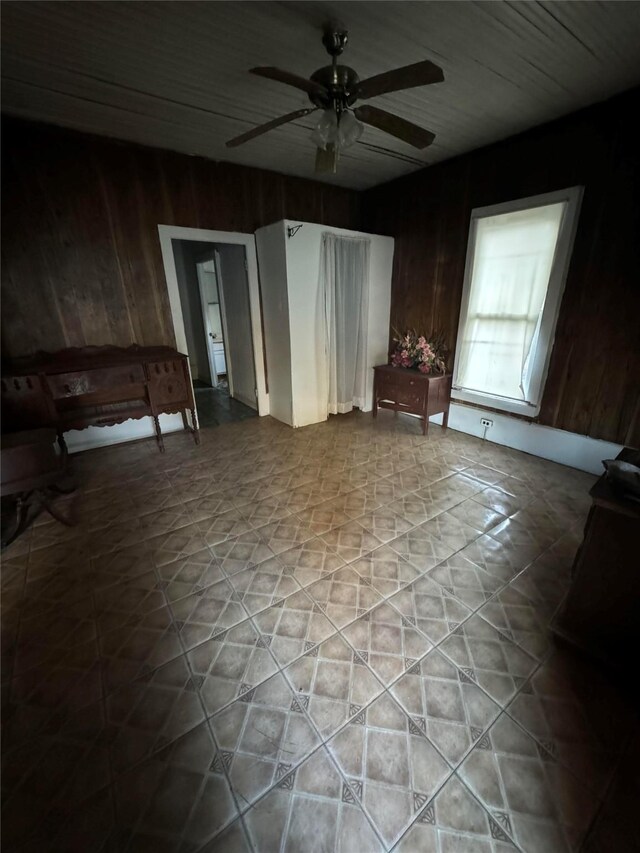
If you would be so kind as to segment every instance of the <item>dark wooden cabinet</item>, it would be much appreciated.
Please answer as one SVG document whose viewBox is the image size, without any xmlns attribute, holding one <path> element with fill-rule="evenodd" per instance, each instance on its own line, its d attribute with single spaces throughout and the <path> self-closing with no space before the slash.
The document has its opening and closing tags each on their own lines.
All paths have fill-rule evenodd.
<svg viewBox="0 0 640 853">
<path fill-rule="evenodd" d="M 159 449 L 164 450 L 158 415 L 181 412 L 185 429 L 191 429 L 197 444 L 199 440 L 193 394 L 186 356 L 169 347 L 142 347 L 135 345 L 125 348 L 110 346 L 75 348 L 18 359 L 7 365 L 2 377 L 2 429 L 6 432 L 49 426 L 56 427 L 60 444 L 64 447 L 64 431 L 117 424 L 132 418 L 153 417 Z M 187 411 L 191 413 L 193 427 L 188 426 Z"/>
<path fill-rule="evenodd" d="M 613 486 L 605 473 L 590 491 L 592 504 L 584 531 L 584 539 L 576 555 L 572 570 L 572 584 L 563 605 L 554 618 L 552 629 L 559 635 L 598 657 L 615 668 L 625 668 L 632 663 L 633 651 L 637 646 L 637 632 L 640 619 L 640 572 L 638 568 L 638 531 L 640 527 L 640 502 L 621 495 Z M 624 448 L 617 458 L 638 465 L 640 461 L 640 451 Z"/>
<path fill-rule="evenodd" d="M 374 418 L 379 407 L 417 415 L 423 419 L 423 435 L 428 433 L 428 418 L 436 414 L 443 413 L 443 428 L 447 428 L 450 402 L 452 374 L 438 375 L 423 374 L 417 370 L 397 367 L 390 365 L 379 365 L 374 368 L 373 413 Z"/>
</svg>

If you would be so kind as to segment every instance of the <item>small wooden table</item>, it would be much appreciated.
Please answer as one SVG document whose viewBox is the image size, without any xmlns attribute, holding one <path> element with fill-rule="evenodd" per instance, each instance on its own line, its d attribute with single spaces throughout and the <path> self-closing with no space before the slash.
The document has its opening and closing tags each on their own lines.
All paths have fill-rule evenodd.
<svg viewBox="0 0 640 853">
<path fill-rule="evenodd" d="M 451 394 L 452 374 L 424 374 L 414 369 L 402 368 L 389 365 L 374 366 L 373 417 L 377 417 L 377 411 L 379 407 L 420 416 L 423 420 L 423 435 L 427 434 L 429 417 L 443 412 L 443 428 L 447 429 Z"/>
</svg>

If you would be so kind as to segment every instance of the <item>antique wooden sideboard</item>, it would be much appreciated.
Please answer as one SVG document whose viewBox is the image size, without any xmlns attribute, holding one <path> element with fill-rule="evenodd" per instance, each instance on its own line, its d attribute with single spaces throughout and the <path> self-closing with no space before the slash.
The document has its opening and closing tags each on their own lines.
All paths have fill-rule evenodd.
<svg viewBox="0 0 640 853">
<path fill-rule="evenodd" d="M 604 473 L 590 491 L 592 505 L 585 525 L 583 541 L 576 555 L 572 570 L 572 582 L 565 601 L 554 617 L 551 627 L 556 634 L 598 657 L 608 665 L 628 671 L 637 643 L 637 631 L 640 620 L 640 573 L 638 569 L 638 530 L 640 526 L 640 501 L 620 492 Z M 625 447 L 616 458 L 640 467 L 640 451 Z"/>
<path fill-rule="evenodd" d="M 65 451 L 64 431 L 95 426 L 113 425 L 132 419 L 152 416 L 159 450 L 164 450 L 159 420 L 159 414 L 181 413 L 185 429 L 193 433 L 195 442 L 200 443 L 187 357 L 170 347 L 145 347 L 133 345 L 126 348 L 111 346 L 95 346 L 65 349 L 55 353 L 40 352 L 32 356 L 16 359 L 3 366 L 1 382 L 3 432 L 13 432 L 47 426 L 55 427 L 61 448 Z M 187 421 L 187 411 L 191 413 L 192 427 Z"/>
<path fill-rule="evenodd" d="M 374 366 L 373 409 L 373 417 L 377 415 L 378 407 L 386 408 L 420 416 L 423 421 L 423 435 L 427 434 L 429 417 L 443 412 L 443 428 L 447 429 L 450 402 L 452 375 L 424 374 L 416 370 L 386 365 Z"/>
</svg>

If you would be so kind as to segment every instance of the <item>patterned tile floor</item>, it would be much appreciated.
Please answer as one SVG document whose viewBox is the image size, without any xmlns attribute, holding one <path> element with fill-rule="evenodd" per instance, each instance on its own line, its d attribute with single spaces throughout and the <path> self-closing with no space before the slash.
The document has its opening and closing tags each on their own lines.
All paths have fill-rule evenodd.
<svg viewBox="0 0 640 853">
<path fill-rule="evenodd" d="M 295 431 L 265 417 L 203 430 L 199 449 L 183 434 L 167 436 L 164 456 L 151 441 L 86 453 L 72 460 L 81 488 L 67 503 L 79 519 L 72 529 L 42 517 L 4 553 L 2 577 L 3 837 L 5 851 L 88 853 L 276 853 L 401 851 L 405 853 L 597 853 L 640 849 L 637 832 L 638 726 L 622 697 L 597 669 L 555 644 L 548 626 L 569 585 L 569 571 L 589 505 L 590 476 L 452 431 L 422 437 L 416 421 L 382 412 L 377 420 L 356 414 Z"/>
</svg>

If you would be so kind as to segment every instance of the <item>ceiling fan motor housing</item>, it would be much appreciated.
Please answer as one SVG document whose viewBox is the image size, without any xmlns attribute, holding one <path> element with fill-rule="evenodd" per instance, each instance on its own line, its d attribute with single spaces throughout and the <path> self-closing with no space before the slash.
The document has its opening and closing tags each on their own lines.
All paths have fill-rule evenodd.
<svg viewBox="0 0 640 853">
<path fill-rule="evenodd" d="M 323 109 L 336 106 L 340 109 L 344 109 L 352 104 L 357 99 L 358 93 L 359 75 L 351 68 L 344 65 L 330 65 L 317 70 L 312 74 L 310 79 L 325 87 L 329 96 L 313 93 L 309 93 L 309 98 L 314 105 Z"/>
</svg>

